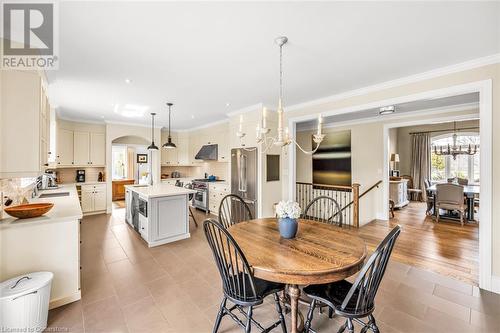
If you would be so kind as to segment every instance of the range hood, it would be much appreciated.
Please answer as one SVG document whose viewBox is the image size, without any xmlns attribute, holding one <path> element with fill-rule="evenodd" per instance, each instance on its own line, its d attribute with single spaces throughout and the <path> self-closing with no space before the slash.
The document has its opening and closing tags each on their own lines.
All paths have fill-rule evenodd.
<svg viewBox="0 0 500 333">
<path fill-rule="evenodd" d="M 196 160 L 217 160 L 218 158 L 218 145 L 216 144 L 210 144 L 206 145 L 203 145 L 195 157 Z"/>
</svg>

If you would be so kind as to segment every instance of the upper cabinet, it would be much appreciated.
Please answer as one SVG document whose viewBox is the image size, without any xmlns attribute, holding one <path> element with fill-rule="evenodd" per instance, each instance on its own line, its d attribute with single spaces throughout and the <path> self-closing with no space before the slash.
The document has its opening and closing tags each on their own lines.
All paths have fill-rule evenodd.
<svg viewBox="0 0 500 333">
<path fill-rule="evenodd" d="M 84 167 L 93 166 L 100 167 L 105 166 L 105 153 L 106 149 L 105 144 L 105 135 L 103 126 L 69 122 L 65 121 L 59 121 L 57 132 L 57 144 L 56 149 L 57 151 L 56 160 L 58 167 L 69 167 L 67 166 Z"/>
<path fill-rule="evenodd" d="M 105 156 L 106 145 L 105 142 L 105 133 L 96 133 L 90 132 L 90 161 L 92 165 L 106 165 Z"/>
<path fill-rule="evenodd" d="M 178 155 L 179 147 L 176 133 L 171 133 L 172 143 L 176 144 L 177 148 L 170 149 L 166 149 L 160 146 L 161 152 L 161 164 L 166 166 L 173 165 L 179 165 Z M 163 145 L 168 139 L 168 131 L 162 131 L 161 134 L 161 145 Z"/>
<path fill-rule="evenodd" d="M 37 72 L 28 71 L 5 70 L 0 72 L 0 148 L 0 178 L 17 177 L 32 177 L 37 176 L 43 172 L 44 168 L 48 166 L 48 161 L 50 142 L 50 107 L 42 77 Z"/>
</svg>

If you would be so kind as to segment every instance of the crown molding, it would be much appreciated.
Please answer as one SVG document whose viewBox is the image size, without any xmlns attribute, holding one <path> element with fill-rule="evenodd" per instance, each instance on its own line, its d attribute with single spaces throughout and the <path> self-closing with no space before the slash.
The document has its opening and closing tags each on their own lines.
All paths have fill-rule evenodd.
<svg viewBox="0 0 500 333">
<path fill-rule="evenodd" d="M 371 123 L 392 121 L 395 120 L 409 118 L 417 116 L 421 116 L 436 115 L 455 112 L 459 112 L 477 109 L 477 112 L 473 112 L 456 118 L 461 121 L 472 120 L 473 115 L 479 117 L 479 103 L 468 103 L 459 105 L 425 109 L 398 114 L 384 115 L 379 115 L 371 117 L 336 122 L 324 123 L 323 126 L 324 129 L 341 127 Z M 316 124 L 309 126 L 305 126 L 296 130 L 299 132 L 313 131 L 317 128 Z"/>
<path fill-rule="evenodd" d="M 69 117 L 65 116 L 61 116 L 61 115 L 56 113 L 57 118 L 58 120 L 62 120 L 70 122 L 84 123 L 87 124 L 98 125 L 105 126 L 106 125 L 105 121 L 101 121 L 85 120 Z"/>
<path fill-rule="evenodd" d="M 346 99 L 379 91 L 393 88 L 430 79 L 477 68 L 493 64 L 500 63 L 500 52 L 489 56 L 483 57 L 452 65 L 443 67 L 397 79 L 341 93 L 317 99 L 302 103 L 286 106 L 285 111 L 289 112 L 301 109 Z"/>
<path fill-rule="evenodd" d="M 149 128 L 150 130 L 151 126 L 150 125 L 144 124 L 131 123 L 116 121 L 106 121 L 108 120 L 104 121 L 105 125 L 117 125 L 133 127 L 138 127 Z M 157 126 L 159 125 L 153 127 L 156 129 L 160 129 L 160 130 L 165 126 Z"/>
<path fill-rule="evenodd" d="M 206 128 L 222 124 L 230 122 L 229 121 L 229 119 L 227 118 L 225 119 L 224 119 L 212 122 L 199 126 L 187 129 L 176 130 L 172 130 L 172 131 L 177 132 L 190 132 L 192 131 Z"/>
<path fill-rule="evenodd" d="M 265 105 L 262 103 L 258 103 L 253 105 L 252 105 L 227 113 L 226 114 L 227 117 L 233 117 L 242 114 L 258 110 L 261 110 Z"/>
</svg>

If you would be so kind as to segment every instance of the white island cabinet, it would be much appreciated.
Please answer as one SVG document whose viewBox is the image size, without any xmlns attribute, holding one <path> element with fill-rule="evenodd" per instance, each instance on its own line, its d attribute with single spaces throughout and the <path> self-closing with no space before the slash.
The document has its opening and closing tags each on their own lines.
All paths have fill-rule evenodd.
<svg viewBox="0 0 500 333">
<path fill-rule="evenodd" d="M 140 185 L 126 185 L 126 220 L 129 225 L 136 230 L 147 243 L 149 247 L 161 245 L 190 237 L 189 229 L 188 196 L 196 191 L 166 184 L 159 184 L 150 186 Z"/>
</svg>

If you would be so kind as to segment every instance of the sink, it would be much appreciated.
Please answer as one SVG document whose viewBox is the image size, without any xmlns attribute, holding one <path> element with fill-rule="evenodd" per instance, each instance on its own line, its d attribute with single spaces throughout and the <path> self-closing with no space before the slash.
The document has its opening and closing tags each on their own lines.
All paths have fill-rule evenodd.
<svg viewBox="0 0 500 333">
<path fill-rule="evenodd" d="M 58 197 L 62 197 L 69 196 L 69 192 L 59 192 L 57 193 L 43 193 L 38 197 L 41 198 L 45 198 Z"/>
</svg>

